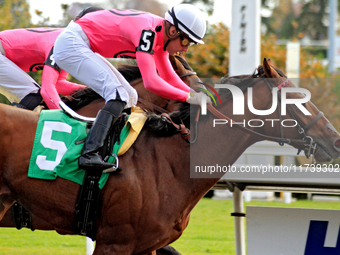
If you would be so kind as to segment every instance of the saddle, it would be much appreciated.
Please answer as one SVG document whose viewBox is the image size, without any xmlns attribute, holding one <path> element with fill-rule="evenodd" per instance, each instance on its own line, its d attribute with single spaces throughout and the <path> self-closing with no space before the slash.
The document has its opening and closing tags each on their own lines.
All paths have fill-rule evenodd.
<svg viewBox="0 0 340 255">
<path fill-rule="evenodd" d="M 141 108 L 134 107 L 121 115 L 112 127 L 113 131 L 108 136 L 100 152 L 103 159 L 116 165 L 116 167 L 107 169 L 103 172 L 94 170 L 84 170 L 79 168 L 78 159 L 81 155 L 82 149 L 88 133 L 95 119 L 82 116 L 76 113 L 61 102 L 61 106 L 64 111 L 60 110 L 54 110 L 42 111 L 37 127 L 28 172 L 28 177 L 49 180 L 54 180 L 58 177 L 69 180 L 81 185 L 81 190 L 78 196 L 75 212 L 74 231 L 77 234 L 90 237 L 94 240 L 96 232 L 95 223 L 99 216 L 100 207 L 99 195 L 107 180 L 110 174 L 117 174 L 123 170 L 119 167 L 118 156 L 123 155 L 131 146 L 137 138 L 147 118 Z M 56 142 L 61 146 L 56 147 L 52 147 L 42 144 L 42 138 Z M 25 222 L 20 225 L 26 226 Z M 19 211 L 19 216 L 23 214 Z"/>
</svg>

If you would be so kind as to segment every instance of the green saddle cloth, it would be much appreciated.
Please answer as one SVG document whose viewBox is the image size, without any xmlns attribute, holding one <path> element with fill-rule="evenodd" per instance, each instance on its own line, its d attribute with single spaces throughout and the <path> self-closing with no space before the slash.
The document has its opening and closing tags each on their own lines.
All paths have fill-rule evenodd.
<svg viewBox="0 0 340 255">
<path fill-rule="evenodd" d="M 28 177 L 49 180 L 53 180 L 59 177 L 75 182 L 81 185 L 83 182 L 85 171 L 78 168 L 78 158 L 80 157 L 84 142 L 87 136 L 86 127 L 87 123 L 73 119 L 67 115 L 61 110 L 43 110 L 41 113 L 37 128 L 28 171 Z M 122 145 L 129 132 L 129 124 L 126 124 L 119 137 Z M 102 189 L 108 179 L 109 173 L 103 173 L 99 182 L 99 188 Z M 115 144 L 113 150 L 113 154 L 115 154 L 119 151 L 120 145 Z"/>
</svg>

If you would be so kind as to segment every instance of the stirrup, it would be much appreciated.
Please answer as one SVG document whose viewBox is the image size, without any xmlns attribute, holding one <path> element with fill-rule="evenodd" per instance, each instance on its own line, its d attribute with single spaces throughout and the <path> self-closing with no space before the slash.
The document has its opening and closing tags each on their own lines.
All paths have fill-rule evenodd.
<svg viewBox="0 0 340 255">
<path fill-rule="evenodd" d="M 89 170 L 103 171 L 107 169 L 112 169 L 110 168 L 114 167 L 114 164 L 104 161 L 97 152 L 92 152 L 94 153 L 89 153 L 81 155 L 78 161 L 78 164 L 80 169 Z"/>
<path fill-rule="evenodd" d="M 103 170 L 103 173 L 117 172 L 115 171 L 120 170 L 119 166 L 119 162 L 118 157 L 116 154 L 111 154 L 111 156 L 115 158 L 115 161 L 113 162 L 117 163 L 113 165 L 113 167 Z M 105 162 L 106 160 L 109 156 L 106 156 L 105 158 Z"/>
</svg>

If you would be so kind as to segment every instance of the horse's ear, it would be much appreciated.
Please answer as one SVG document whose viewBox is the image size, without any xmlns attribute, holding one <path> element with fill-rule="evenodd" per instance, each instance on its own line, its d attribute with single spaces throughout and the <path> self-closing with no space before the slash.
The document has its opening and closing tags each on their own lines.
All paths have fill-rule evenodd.
<svg viewBox="0 0 340 255">
<path fill-rule="evenodd" d="M 274 66 L 273 65 L 270 58 L 268 58 L 267 61 L 270 66 Z"/>
<path fill-rule="evenodd" d="M 266 58 L 264 58 L 263 61 L 263 67 L 265 74 L 267 77 L 271 77 L 271 69 L 269 64 Z"/>
<path fill-rule="evenodd" d="M 177 70 L 177 65 L 175 56 L 171 55 L 169 55 L 169 59 L 172 66 L 174 70 Z"/>
<path fill-rule="evenodd" d="M 265 73 L 268 78 L 276 78 L 280 77 L 278 73 L 276 71 L 272 66 L 272 63 L 270 59 L 267 60 L 265 57 L 263 61 L 263 65 L 264 71 Z"/>
</svg>

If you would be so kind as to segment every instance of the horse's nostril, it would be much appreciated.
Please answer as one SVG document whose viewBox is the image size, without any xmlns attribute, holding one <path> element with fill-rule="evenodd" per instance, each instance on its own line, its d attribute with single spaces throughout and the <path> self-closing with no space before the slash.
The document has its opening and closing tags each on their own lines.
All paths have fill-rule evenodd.
<svg viewBox="0 0 340 255">
<path fill-rule="evenodd" d="M 334 144 L 336 148 L 340 148 L 340 139 L 336 140 Z"/>
</svg>

